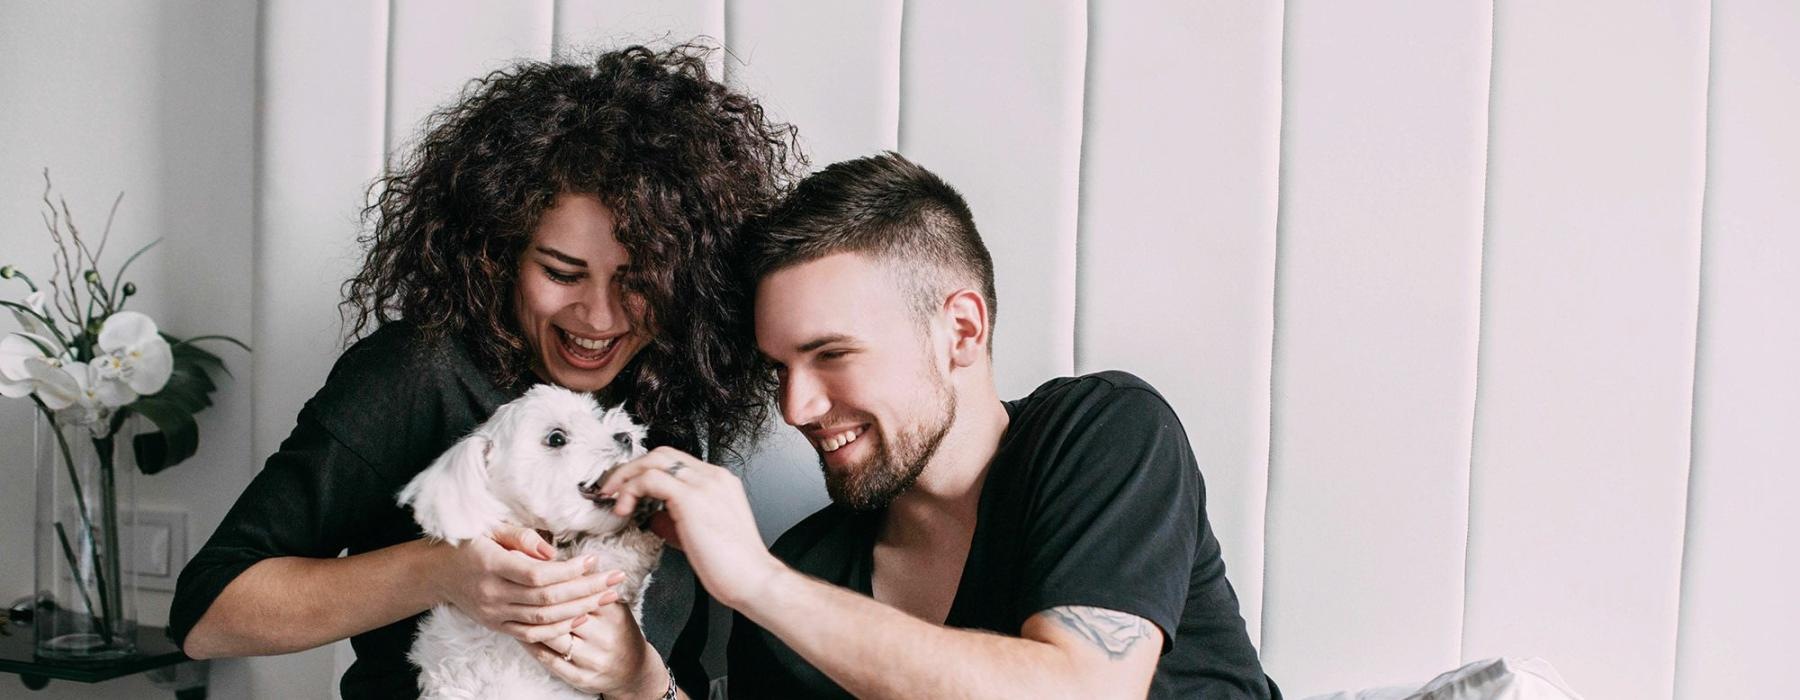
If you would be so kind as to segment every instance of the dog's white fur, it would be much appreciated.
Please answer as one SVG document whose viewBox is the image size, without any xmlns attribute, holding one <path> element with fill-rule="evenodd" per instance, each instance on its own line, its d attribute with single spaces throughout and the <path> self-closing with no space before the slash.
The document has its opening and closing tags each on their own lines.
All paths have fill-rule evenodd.
<svg viewBox="0 0 1800 700">
<path fill-rule="evenodd" d="M 426 535 L 457 545 L 507 524 L 550 532 L 560 561 L 594 554 L 600 562 L 597 571 L 622 570 L 627 576 L 619 588 L 623 601 L 641 621 L 641 597 L 661 553 L 662 540 L 590 499 L 591 491 L 614 468 L 642 454 L 645 431 L 621 409 L 604 410 L 589 396 L 543 384 L 502 407 L 403 488 L 398 501 L 410 507 Z M 556 678 L 510 636 L 484 627 L 452 605 L 438 605 L 422 621 L 408 658 L 419 667 L 422 696 L 428 699 L 521 698 L 593 698 Z M 566 444 L 555 448 L 552 432 L 560 432 Z"/>
</svg>

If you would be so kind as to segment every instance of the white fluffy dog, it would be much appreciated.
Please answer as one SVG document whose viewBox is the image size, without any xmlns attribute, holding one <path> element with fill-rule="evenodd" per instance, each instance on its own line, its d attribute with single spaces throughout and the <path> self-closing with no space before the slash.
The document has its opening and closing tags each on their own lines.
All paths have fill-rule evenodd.
<svg viewBox="0 0 1800 700">
<path fill-rule="evenodd" d="M 595 490 L 612 469 L 644 453 L 644 430 L 621 409 L 602 410 L 591 397 L 557 387 L 542 384 L 504 406 L 405 486 L 398 500 L 411 508 L 426 535 L 454 544 L 484 536 L 502 524 L 547 531 L 560 561 L 594 554 L 600 562 L 597 571 L 624 570 L 626 578 L 619 588 L 635 617 L 641 615 L 641 596 L 661 553 L 662 541 L 633 520 L 612 514 L 610 501 L 601 501 Z M 408 658 L 421 669 L 420 682 L 423 698 L 593 698 L 556 679 L 511 636 L 486 628 L 451 605 L 439 605 L 422 622 Z"/>
</svg>

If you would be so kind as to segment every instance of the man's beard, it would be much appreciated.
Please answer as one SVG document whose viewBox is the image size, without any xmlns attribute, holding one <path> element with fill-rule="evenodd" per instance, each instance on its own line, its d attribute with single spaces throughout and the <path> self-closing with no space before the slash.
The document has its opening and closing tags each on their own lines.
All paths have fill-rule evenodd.
<svg viewBox="0 0 1800 700">
<path fill-rule="evenodd" d="M 833 502 L 860 511 L 884 509 L 913 485 L 935 453 L 956 419 L 956 406 L 954 397 L 942 380 L 934 376 L 934 384 L 939 391 L 941 409 L 935 413 L 939 421 L 900 432 L 893 441 L 882 440 L 878 450 L 863 464 L 850 464 L 838 471 L 825 466 L 823 454 L 821 460 L 829 496 Z"/>
</svg>

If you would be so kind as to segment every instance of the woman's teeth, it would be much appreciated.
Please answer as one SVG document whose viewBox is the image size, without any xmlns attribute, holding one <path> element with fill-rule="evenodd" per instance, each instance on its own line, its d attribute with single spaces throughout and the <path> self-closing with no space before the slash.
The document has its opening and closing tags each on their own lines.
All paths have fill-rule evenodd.
<svg viewBox="0 0 1800 700">
<path fill-rule="evenodd" d="M 826 452 L 834 452 L 857 439 L 863 432 L 865 428 L 854 428 L 823 439 L 820 443 L 822 449 Z"/>
<path fill-rule="evenodd" d="M 571 344 L 597 356 L 605 353 L 616 339 L 594 340 L 580 337 L 558 329 L 563 338 Z"/>
</svg>

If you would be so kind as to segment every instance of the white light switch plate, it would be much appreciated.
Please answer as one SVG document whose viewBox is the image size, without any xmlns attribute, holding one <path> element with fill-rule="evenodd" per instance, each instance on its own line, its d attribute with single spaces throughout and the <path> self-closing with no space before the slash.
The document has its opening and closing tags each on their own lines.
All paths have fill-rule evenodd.
<svg viewBox="0 0 1800 700">
<path fill-rule="evenodd" d="M 180 569 L 188 559 L 186 512 L 139 510 L 137 514 L 135 537 L 131 540 L 136 555 L 123 558 L 128 570 L 135 572 L 140 589 L 173 592 Z"/>
</svg>

